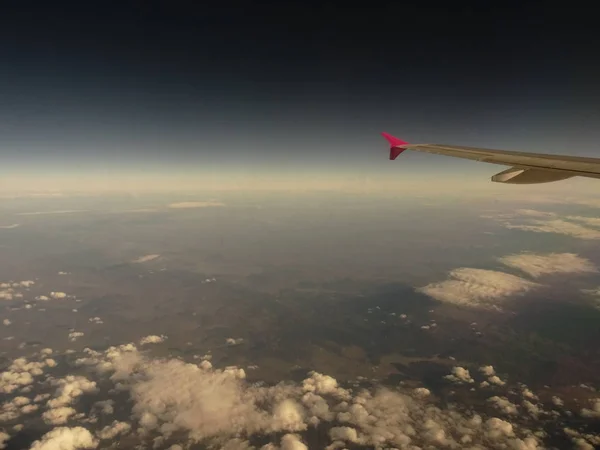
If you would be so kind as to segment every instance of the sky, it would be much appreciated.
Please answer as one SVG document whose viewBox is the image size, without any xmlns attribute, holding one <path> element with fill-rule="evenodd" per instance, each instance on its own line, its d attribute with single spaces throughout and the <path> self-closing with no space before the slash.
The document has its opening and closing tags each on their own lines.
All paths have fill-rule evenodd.
<svg viewBox="0 0 600 450">
<path fill-rule="evenodd" d="M 414 179 L 427 174 L 459 178 L 469 175 L 487 182 L 497 167 L 413 153 L 401 163 L 388 162 L 386 144 L 378 133 L 385 130 L 410 142 L 430 142 L 598 157 L 600 92 L 596 82 L 600 69 L 595 57 L 600 41 L 595 26 L 585 13 L 543 3 L 494 6 L 473 2 L 436 5 L 371 2 L 368 7 L 332 2 L 222 2 L 218 3 L 130 1 L 117 6 L 46 3 L 30 8 L 16 2 L 3 8 L 0 27 L 2 69 L 0 73 L 0 154 L 3 160 L 1 189 L 55 179 L 68 180 L 73 184 L 145 185 L 150 178 L 164 180 L 165 186 L 182 179 L 201 180 L 221 186 L 286 184 L 309 185 L 317 180 L 323 185 L 346 186 L 369 179 Z"/>
</svg>

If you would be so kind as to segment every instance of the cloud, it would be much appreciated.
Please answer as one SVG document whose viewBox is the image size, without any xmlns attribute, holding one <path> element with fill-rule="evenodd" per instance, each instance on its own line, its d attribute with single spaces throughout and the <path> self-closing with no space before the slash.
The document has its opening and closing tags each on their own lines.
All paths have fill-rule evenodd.
<svg viewBox="0 0 600 450">
<path fill-rule="evenodd" d="M 323 441 L 319 448 L 338 449 L 351 447 L 404 448 L 448 448 L 531 449 L 541 448 L 543 436 L 530 428 L 532 419 L 518 414 L 519 408 L 505 397 L 495 396 L 487 399 L 501 417 L 493 417 L 485 406 L 483 417 L 475 411 L 480 404 L 440 404 L 426 388 L 413 389 L 400 387 L 389 389 L 374 385 L 367 388 L 346 389 L 333 377 L 313 371 L 301 382 L 282 382 L 272 385 L 247 382 L 241 369 L 230 367 L 215 369 L 209 364 L 197 365 L 174 358 L 155 358 L 140 352 L 132 343 L 101 350 L 86 349 L 78 355 L 68 356 L 77 374 L 58 378 L 49 377 L 40 387 L 44 389 L 48 386 L 55 388 L 51 399 L 39 393 L 33 401 L 38 404 L 46 400 L 51 409 L 43 412 L 42 417 L 48 423 L 61 425 L 72 420 L 81 420 L 87 428 L 55 428 L 33 444 L 33 449 L 59 449 L 96 448 L 103 439 L 103 446 L 115 445 L 125 434 L 130 436 L 132 446 L 181 449 L 168 441 L 176 439 L 185 449 L 195 444 L 231 450 L 253 449 L 249 442 L 253 436 L 272 436 L 277 440 L 265 445 L 262 450 L 307 449 L 306 436 L 328 436 L 331 442 Z M 467 368 L 456 366 L 449 377 L 468 386 L 456 389 L 470 389 L 474 382 Z M 21 394 L 13 394 L 9 409 L 32 406 L 31 400 Z M 44 362 L 20 359 L 11 366 L 29 370 L 43 368 Z M 523 411 L 536 415 L 544 412 L 530 400 L 523 400 Z M 496 376 L 492 366 L 482 366 L 479 371 L 487 377 Z M 119 420 L 97 417 L 119 411 Z M 107 392 L 114 398 L 91 402 Z M 81 397 L 88 394 L 97 396 L 84 404 Z M 577 439 L 589 439 L 587 435 L 577 432 Z M 588 411 L 594 411 L 596 407 L 593 402 Z M 87 416 L 76 410 L 85 408 Z M 519 385 L 524 397 L 526 387 Z M 123 419 L 128 410 L 130 420 Z"/>
<path fill-rule="evenodd" d="M 544 275 L 555 274 L 594 273 L 598 271 L 592 262 L 573 253 L 560 253 L 542 254 L 522 253 L 506 256 L 498 259 L 499 261 L 506 265 L 520 270 L 536 278 Z"/>
<path fill-rule="evenodd" d="M 257 432 L 261 430 L 270 431 L 279 431 L 290 425 L 289 406 L 282 406 L 282 402 L 286 401 L 285 388 L 261 389 L 245 389 L 236 375 L 225 371 L 206 371 L 195 365 L 176 360 L 163 361 L 131 360 L 117 361 L 117 379 L 123 378 L 122 383 L 127 384 L 134 403 L 133 416 L 144 431 L 149 432 L 161 429 L 167 430 L 169 434 L 178 430 L 188 432 L 193 440 L 199 440 L 224 433 L 236 434 L 243 431 Z M 275 403 L 274 414 L 268 414 L 260 409 L 257 404 L 259 397 L 262 402 Z M 135 368 L 140 374 L 139 379 L 129 379 L 128 368 Z"/>
<path fill-rule="evenodd" d="M 55 425 L 61 425 L 66 423 L 72 416 L 76 414 L 76 410 L 74 408 L 65 406 L 61 406 L 47 410 L 42 415 L 43 420 L 48 424 Z"/>
<path fill-rule="evenodd" d="M 555 217 L 557 213 L 551 212 L 541 211 L 529 209 L 519 209 L 515 211 L 515 215 L 521 216 L 534 217 Z"/>
<path fill-rule="evenodd" d="M 530 209 L 518 209 L 511 212 L 506 212 L 488 211 L 487 213 L 480 216 L 481 218 L 490 219 L 497 221 L 504 224 L 506 223 L 505 221 L 509 219 L 529 220 L 538 219 L 546 219 L 553 218 L 557 217 L 557 214 L 553 212 L 542 211 Z"/>
<path fill-rule="evenodd" d="M 233 346 L 242 344 L 244 341 L 244 339 L 242 338 L 227 338 L 226 340 L 226 344 L 230 346 Z"/>
<path fill-rule="evenodd" d="M 600 309 L 600 287 L 598 287 L 594 289 L 583 289 L 580 291 L 591 299 L 590 302 L 595 308 Z"/>
<path fill-rule="evenodd" d="M 114 213 L 150 213 L 159 212 L 159 210 L 158 209 L 150 208 L 140 208 L 136 209 L 121 210 L 113 211 L 110 212 Z"/>
<path fill-rule="evenodd" d="M 517 405 L 510 402 L 506 397 L 494 396 L 487 399 L 487 401 L 493 405 L 498 409 L 505 414 L 510 415 L 517 415 L 518 413 Z"/>
<path fill-rule="evenodd" d="M 5 300 L 12 300 L 15 298 L 15 294 L 14 289 L 10 288 L 6 289 L 4 289 L 0 290 L 0 299 Z"/>
<path fill-rule="evenodd" d="M 41 439 L 34 442 L 30 449 L 31 450 L 71 450 L 96 448 L 98 444 L 98 441 L 94 439 L 92 435 L 87 429 L 80 427 L 69 428 L 67 427 L 58 427 L 43 435 Z"/>
<path fill-rule="evenodd" d="M 150 336 L 143 337 L 140 341 L 140 345 L 152 344 L 156 344 L 164 342 L 167 338 L 167 336 L 161 335 L 162 336 L 154 335 L 148 335 Z"/>
<path fill-rule="evenodd" d="M 82 332 L 73 331 L 68 334 L 68 337 L 71 342 L 72 342 L 76 341 L 78 338 L 84 336 L 84 333 Z"/>
<path fill-rule="evenodd" d="M 538 405 L 534 404 L 528 400 L 524 400 L 522 403 L 523 408 L 533 417 L 537 418 L 539 415 L 544 413 L 544 410 Z"/>
<path fill-rule="evenodd" d="M 168 205 L 168 208 L 177 209 L 199 208 L 212 207 L 221 207 L 226 205 L 222 202 L 214 201 L 190 201 L 188 202 L 182 202 L 172 203 Z"/>
<path fill-rule="evenodd" d="M 88 380 L 86 377 L 69 375 L 67 377 L 51 381 L 51 385 L 58 388 L 57 389 L 53 398 L 47 402 L 48 407 L 53 408 L 69 405 L 77 398 L 85 393 L 93 393 L 97 392 L 96 382 Z"/>
<path fill-rule="evenodd" d="M 106 440 L 112 439 L 119 435 L 124 435 L 129 433 L 131 429 L 131 425 L 125 422 L 117 421 L 116 420 L 110 425 L 108 425 L 96 433 L 99 439 Z"/>
<path fill-rule="evenodd" d="M 538 284 L 513 275 L 498 271 L 469 268 L 461 268 L 450 271 L 449 275 L 450 279 L 441 282 L 433 283 L 417 289 L 417 291 L 425 294 L 439 301 L 465 306 L 490 308 L 495 306 L 496 301 L 512 296 L 525 293 L 538 287 Z"/>
<path fill-rule="evenodd" d="M 486 366 L 483 366 L 479 368 L 479 371 L 483 374 L 487 376 L 491 376 L 495 375 L 495 369 L 490 365 Z"/>
<path fill-rule="evenodd" d="M 505 385 L 505 382 L 498 377 L 497 375 L 493 375 L 488 378 L 488 382 L 491 384 L 495 384 L 496 385 L 501 386 Z"/>
<path fill-rule="evenodd" d="M 332 440 L 337 441 L 346 441 L 355 443 L 359 442 L 357 431 L 355 428 L 347 427 L 334 427 L 330 429 L 329 434 Z"/>
<path fill-rule="evenodd" d="M 587 225 L 595 227 L 600 227 L 600 218 L 594 217 L 572 216 L 568 216 L 566 219 L 573 221 L 576 221 L 581 222 Z"/>
<path fill-rule="evenodd" d="M 26 397 L 22 396 L 15 396 L 11 401 L 7 401 L 3 403 L 0 409 L 0 422 L 5 422 L 12 421 L 20 417 L 21 415 L 28 414 L 35 412 L 40 407 L 37 405 L 32 405 L 30 399 Z"/>
<path fill-rule="evenodd" d="M 7 394 L 9 394 L 17 390 L 34 383 L 34 377 L 40 376 L 44 373 L 43 368 L 47 366 L 45 362 L 31 362 L 24 358 L 16 358 L 5 371 L 0 374 L 0 392 Z"/>
<path fill-rule="evenodd" d="M 446 379 L 456 383 L 473 383 L 474 381 L 469 372 L 469 370 L 459 366 L 454 366 L 451 371 L 451 374 L 444 377 Z"/>
<path fill-rule="evenodd" d="M 156 259 L 160 257 L 160 254 L 150 254 L 138 258 L 130 262 L 133 263 L 143 263 L 151 261 Z"/>
<path fill-rule="evenodd" d="M 483 366 L 479 368 L 479 372 L 488 377 L 486 381 L 483 382 L 479 385 L 482 387 L 486 387 L 492 384 L 500 386 L 507 384 L 497 376 L 494 367 L 490 365 L 486 365 L 488 366 Z"/>
<path fill-rule="evenodd" d="M 592 408 L 584 408 L 581 410 L 581 414 L 583 417 L 590 418 L 600 418 L 600 398 L 593 400 Z"/>
<path fill-rule="evenodd" d="M 6 440 L 7 442 L 10 438 L 10 435 L 2 431 L 0 431 L 0 449 L 5 449 L 6 447 Z"/>
<path fill-rule="evenodd" d="M 19 227 L 21 225 L 17 223 L 14 224 L 8 225 L 6 225 L 0 226 L 0 229 L 14 229 Z"/>
<path fill-rule="evenodd" d="M 538 398 L 530 389 L 525 386 L 522 386 L 522 389 L 521 394 L 526 398 L 537 400 Z"/>
<path fill-rule="evenodd" d="M 32 286 L 35 282 L 31 280 L 26 280 L 17 282 L 12 281 L 4 282 L 0 282 L 0 300 L 11 300 L 22 299 L 24 296 L 20 289 L 24 288 L 28 288 Z"/>
<path fill-rule="evenodd" d="M 562 234 L 581 239 L 592 240 L 600 239 L 600 230 L 588 228 L 578 224 L 559 219 L 545 221 L 541 220 L 530 221 L 531 225 L 521 224 L 514 225 L 506 222 L 505 227 L 509 229 L 517 229 L 525 231 Z"/>
<path fill-rule="evenodd" d="M 107 415 L 112 415 L 114 412 L 114 400 L 110 399 L 108 400 L 104 400 L 95 402 L 92 406 L 92 411 L 95 412 L 99 412 L 100 414 Z"/>
<path fill-rule="evenodd" d="M 83 212 L 89 212 L 89 210 L 57 210 L 55 211 L 39 211 L 31 212 L 17 213 L 16 215 L 22 216 L 41 215 L 67 214 Z"/>
<path fill-rule="evenodd" d="M 511 213 L 489 214 L 480 216 L 498 221 L 506 228 L 533 232 L 561 234 L 581 239 L 592 240 L 600 239 L 600 222 L 600 218 L 595 217 L 573 216 L 559 217 L 557 213 L 527 209 L 518 209 Z M 519 221 L 522 223 L 513 223 L 508 220 L 512 220 Z"/>
<path fill-rule="evenodd" d="M 281 442 L 281 450 L 308 450 L 308 447 L 301 441 L 299 436 L 294 434 L 287 434 L 282 437 Z"/>
<path fill-rule="evenodd" d="M 460 268 L 450 271 L 448 280 L 427 285 L 416 290 L 429 296 L 439 301 L 465 306 L 487 308 L 498 308 L 498 301 L 536 289 L 542 285 L 529 280 L 499 271 L 469 268 Z M 543 254 L 521 253 L 502 257 L 497 260 L 509 267 L 517 269 L 534 278 L 551 274 L 563 274 L 594 273 L 598 271 L 595 265 L 589 260 L 572 253 L 557 253 Z"/>
<path fill-rule="evenodd" d="M 431 393 L 429 389 L 420 387 L 422 388 L 415 388 L 413 391 L 414 395 L 415 395 L 418 397 L 426 397 L 430 395 Z"/>
</svg>

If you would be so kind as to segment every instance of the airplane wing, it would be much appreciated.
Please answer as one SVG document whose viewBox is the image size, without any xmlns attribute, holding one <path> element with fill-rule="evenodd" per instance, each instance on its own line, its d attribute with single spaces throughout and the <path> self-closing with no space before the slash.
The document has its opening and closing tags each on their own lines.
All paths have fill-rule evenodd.
<svg viewBox="0 0 600 450">
<path fill-rule="evenodd" d="M 592 158 L 531 153 L 457 146 L 438 144 L 410 144 L 386 133 L 381 133 L 390 144 L 390 160 L 394 160 L 404 151 L 408 149 L 423 152 L 450 156 L 477 161 L 510 166 L 510 168 L 491 177 L 492 181 L 496 182 L 514 184 L 535 184 L 562 180 L 578 176 L 594 178 L 600 178 L 600 158 Z"/>
</svg>

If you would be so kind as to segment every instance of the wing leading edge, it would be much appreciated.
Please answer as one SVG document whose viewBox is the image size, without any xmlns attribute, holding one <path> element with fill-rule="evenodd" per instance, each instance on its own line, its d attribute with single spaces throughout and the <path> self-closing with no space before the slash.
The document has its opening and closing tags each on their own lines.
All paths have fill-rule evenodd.
<svg viewBox="0 0 600 450">
<path fill-rule="evenodd" d="M 600 159 L 596 158 L 541 154 L 521 152 L 457 146 L 438 144 L 410 144 L 386 133 L 381 133 L 390 144 L 390 160 L 394 160 L 404 151 L 408 149 L 427 153 L 438 154 L 494 164 L 513 166 L 493 176 L 491 180 L 495 182 L 515 184 L 535 184 L 562 180 L 578 176 L 594 178 L 600 178 Z"/>
</svg>

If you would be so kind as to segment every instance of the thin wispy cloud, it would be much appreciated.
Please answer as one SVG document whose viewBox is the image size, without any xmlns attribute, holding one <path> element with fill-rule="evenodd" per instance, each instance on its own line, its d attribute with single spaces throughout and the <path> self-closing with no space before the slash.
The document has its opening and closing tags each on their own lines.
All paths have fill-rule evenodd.
<svg viewBox="0 0 600 450">
<path fill-rule="evenodd" d="M 532 221 L 527 224 L 518 224 L 506 223 L 504 226 L 509 229 L 514 229 L 518 230 L 545 233 L 552 233 L 565 235 L 580 239 L 591 240 L 595 240 L 600 239 L 600 230 L 589 228 L 579 224 L 560 219 L 556 219 L 547 221 L 541 220 Z"/>
<path fill-rule="evenodd" d="M 557 213 L 536 210 L 530 209 L 519 209 L 515 211 L 515 215 L 519 216 L 538 217 L 555 217 Z"/>
<path fill-rule="evenodd" d="M 58 210 L 54 211 L 40 211 L 30 212 L 16 213 L 16 215 L 23 216 L 45 215 L 64 214 L 68 214 L 84 212 L 88 212 L 91 210 Z"/>
<path fill-rule="evenodd" d="M 143 263 L 155 260 L 161 256 L 160 254 L 150 254 L 148 255 L 142 256 L 136 259 L 131 261 L 131 263 Z"/>
<path fill-rule="evenodd" d="M 507 266 L 515 268 L 520 270 L 535 278 L 545 275 L 554 274 L 594 273 L 598 271 L 597 267 L 589 260 L 572 253 L 556 253 L 544 254 L 522 253 L 518 254 L 510 255 L 499 258 L 500 262 Z"/>
<path fill-rule="evenodd" d="M 169 204 L 167 208 L 176 209 L 202 208 L 211 207 L 222 207 L 226 205 L 222 202 L 214 201 L 191 201 L 189 202 L 178 202 Z"/>
<path fill-rule="evenodd" d="M 598 287 L 594 289 L 582 289 L 581 292 L 583 294 L 589 299 L 590 303 L 594 308 L 599 309 L 600 309 L 600 287 Z"/>
<path fill-rule="evenodd" d="M 587 225 L 595 227 L 600 227 L 600 218 L 596 217 L 571 216 L 567 216 L 566 219 L 573 221 L 581 222 Z"/>
<path fill-rule="evenodd" d="M 518 209 L 513 212 L 481 215 L 481 217 L 494 220 L 500 223 L 507 229 L 517 230 L 541 233 L 549 233 L 560 234 L 580 239 L 591 240 L 596 240 L 600 239 L 600 218 L 595 217 L 573 216 L 560 217 L 557 213 L 530 209 Z"/>
<path fill-rule="evenodd" d="M 110 212 L 114 214 L 129 213 L 150 213 L 159 212 L 159 210 L 155 208 L 141 208 L 137 209 L 119 210 L 112 211 Z"/>
</svg>

